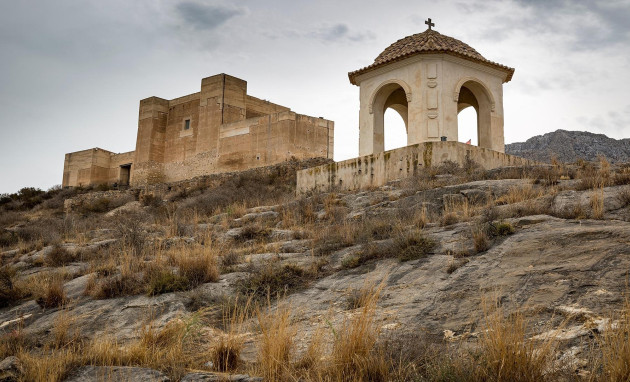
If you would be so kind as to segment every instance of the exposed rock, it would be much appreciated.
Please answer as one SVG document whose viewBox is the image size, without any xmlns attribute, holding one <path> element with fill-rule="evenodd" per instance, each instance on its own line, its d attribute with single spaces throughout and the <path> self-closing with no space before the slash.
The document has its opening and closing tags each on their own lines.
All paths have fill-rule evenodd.
<svg viewBox="0 0 630 382">
<path fill-rule="evenodd" d="M 117 215 L 118 214 L 123 213 L 134 212 L 138 212 L 142 210 L 142 204 L 138 201 L 132 201 L 130 202 L 125 204 L 110 211 L 105 214 L 105 217 L 112 217 Z"/>
<path fill-rule="evenodd" d="M 0 382 L 11 382 L 18 381 L 24 372 L 22 362 L 18 358 L 14 356 L 10 356 L 1 361 L 0 362 Z"/>
<path fill-rule="evenodd" d="M 312 244 L 312 240 L 308 239 L 301 240 L 292 240 L 285 242 L 280 245 L 279 251 L 283 253 L 301 253 L 306 251 L 310 249 Z"/>
<path fill-rule="evenodd" d="M 157 370 L 145 368 L 135 367 L 109 366 L 83 366 L 73 371 L 65 381 L 68 382 L 86 382 L 113 381 L 140 382 L 168 382 L 171 380 L 164 374 Z"/>
<path fill-rule="evenodd" d="M 259 382 L 263 381 L 263 378 L 257 377 L 251 377 L 248 375 L 239 374 L 235 375 L 227 375 L 205 372 L 198 372 L 185 375 L 181 380 L 181 382 L 221 382 L 225 381 L 236 382 Z"/>
</svg>

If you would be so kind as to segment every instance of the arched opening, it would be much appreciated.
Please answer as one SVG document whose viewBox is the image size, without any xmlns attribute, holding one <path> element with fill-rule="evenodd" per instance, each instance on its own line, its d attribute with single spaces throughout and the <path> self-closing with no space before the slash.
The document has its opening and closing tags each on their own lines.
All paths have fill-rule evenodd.
<svg viewBox="0 0 630 382">
<path fill-rule="evenodd" d="M 481 84 L 473 80 L 470 80 L 463 83 L 458 90 L 459 94 L 457 107 L 458 117 L 458 141 L 466 144 L 469 140 L 472 145 L 488 148 L 492 148 L 491 113 L 493 108 L 491 98 L 486 88 Z"/>
<path fill-rule="evenodd" d="M 386 133 L 384 137 L 384 150 L 386 151 L 407 146 L 407 135 L 406 124 L 401 114 L 392 108 L 385 109 L 384 118 L 384 129 Z"/>
<path fill-rule="evenodd" d="M 400 147 L 405 147 L 408 143 L 407 135 L 408 131 L 408 107 L 407 94 L 401 85 L 397 83 L 390 83 L 381 87 L 373 98 L 372 110 L 374 121 L 374 127 L 373 152 L 376 153 Z M 385 138 L 385 131 L 387 131 L 387 138 Z"/>
</svg>

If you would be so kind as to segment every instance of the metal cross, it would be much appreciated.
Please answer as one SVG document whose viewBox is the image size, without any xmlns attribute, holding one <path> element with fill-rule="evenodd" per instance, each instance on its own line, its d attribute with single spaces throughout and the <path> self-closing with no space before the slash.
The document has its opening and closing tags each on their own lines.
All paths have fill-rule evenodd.
<svg viewBox="0 0 630 382">
<path fill-rule="evenodd" d="M 428 30 L 432 30 L 430 29 L 435 26 L 435 25 L 436 24 L 431 22 L 431 18 L 428 18 L 427 22 L 426 20 L 425 23 L 427 26 L 428 24 Z"/>
</svg>

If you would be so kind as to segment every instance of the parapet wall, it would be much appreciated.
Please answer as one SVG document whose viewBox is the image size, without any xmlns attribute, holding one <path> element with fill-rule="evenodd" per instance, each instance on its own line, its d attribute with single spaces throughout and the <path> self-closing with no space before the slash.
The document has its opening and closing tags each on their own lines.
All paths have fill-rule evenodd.
<svg viewBox="0 0 630 382">
<path fill-rule="evenodd" d="M 370 155 L 302 170 L 297 172 L 296 193 L 301 194 L 311 191 L 328 191 L 333 189 L 348 190 L 382 186 L 388 182 L 412 176 L 425 169 L 449 160 L 463 165 L 467 159 L 475 161 L 486 169 L 508 166 L 518 166 L 537 165 L 537 162 L 487 149 L 456 142 L 427 142 Z"/>
</svg>

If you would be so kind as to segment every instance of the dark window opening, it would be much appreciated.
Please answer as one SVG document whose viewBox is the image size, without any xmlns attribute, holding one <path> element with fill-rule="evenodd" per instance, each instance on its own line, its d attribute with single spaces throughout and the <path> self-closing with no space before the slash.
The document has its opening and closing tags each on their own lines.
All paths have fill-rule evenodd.
<svg viewBox="0 0 630 382">
<path fill-rule="evenodd" d="M 184 130 L 186 130 L 190 129 L 190 119 L 186 119 L 184 122 Z"/>
</svg>

